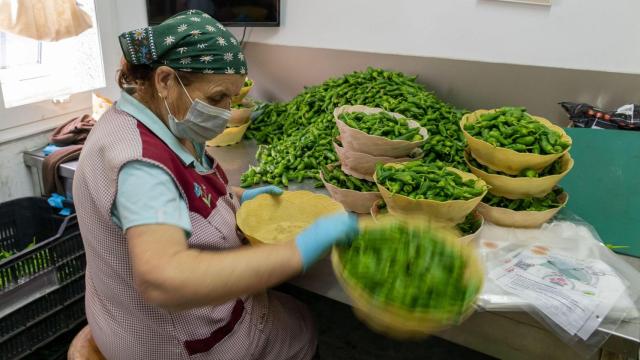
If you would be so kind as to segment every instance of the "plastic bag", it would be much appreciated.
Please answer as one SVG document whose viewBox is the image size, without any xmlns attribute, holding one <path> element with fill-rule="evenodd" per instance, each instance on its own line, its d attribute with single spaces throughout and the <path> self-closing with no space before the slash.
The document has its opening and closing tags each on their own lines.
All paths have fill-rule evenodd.
<svg viewBox="0 0 640 360">
<path fill-rule="evenodd" d="M 623 129 L 640 130 L 640 105 L 636 104 L 628 104 L 621 107 L 614 111 L 606 111 L 585 103 L 560 102 L 560 104 L 569 116 L 575 127 L 588 128 L 611 129 Z"/>
<path fill-rule="evenodd" d="M 491 224 L 485 224 L 476 244 L 486 266 L 485 285 L 477 303 L 481 309 L 493 311 L 511 311 L 522 309 L 545 324 L 565 342 L 573 346 L 576 351 L 584 356 L 589 356 L 598 350 L 612 332 L 616 330 L 622 321 L 640 317 L 640 273 L 625 261 L 602 244 L 596 231 L 580 218 L 564 210 L 551 222 L 538 229 L 518 229 L 504 228 Z M 580 315 L 580 309 L 596 309 L 591 313 Z M 607 331 L 591 331 L 592 327 Z M 572 334 L 568 329 L 577 330 Z"/>
<path fill-rule="evenodd" d="M 18 1 L 0 0 L 0 31 L 7 32 L 37 40 L 48 41 L 56 41 L 75 36 L 80 34 L 93 26 L 91 17 L 86 11 L 82 10 L 74 0 L 60 0 L 56 1 L 40 0 Z"/>
</svg>

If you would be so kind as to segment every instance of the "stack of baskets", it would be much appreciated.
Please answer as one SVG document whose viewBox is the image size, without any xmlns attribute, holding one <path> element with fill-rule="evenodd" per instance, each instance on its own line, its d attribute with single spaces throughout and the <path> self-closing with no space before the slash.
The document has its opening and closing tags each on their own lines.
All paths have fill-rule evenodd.
<svg viewBox="0 0 640 360">
<path fill-rule="evenodd" d="M 492 195 L 505 198 L 511 200 L 541 198 L 552 192 L 560 181 L 572 168 L 574 163 L 569 153 L 570 147 L 561 152 L 554 154 L 541 154 L 526 152 L 519 152 L 503 147 L 493 145 L 483 140 L 470 135 L 465 129 L 466 125 L 479 120 L 482 115 L 497 111 L 495 110 L 478 110 L 463 117 L 461 121 L 461 127 L 468 144 L 465 156 L 468 165 L 472 173 L 482 179 L 490 186 L 489 191 Z M 512 227 L 522 227 L 526 228 L 537 227 L 551 219 L 568 201 L 568 194 L 564 192 L 556 198 L 562 203 L 558 207 L 542 211 L 517 211 L 502 207 L 491 206 L 484 202 L 478 204 L 478 212 L 487 220 L 497 225 Z M 562 140 L 571 143 L 571 139 L 563 130 L 546 119 L 535 116 L 530 116 L 535 120 L 551 130 L 560 134 Z M 527 171 L 539 172 L 557 162 L 559 171 L 549 175 L 540 177 L 533 177 L 521 176 Z"/>
<path fill-rule="evenodd" d="M 368 114 L 382 113 L 384 109 L 366 107 L 361 105 L 354 106 L 343 106 L 335 109 L 334 116 L 340 135 L 333 145 L 341 163 L 330 165 L 334 167 L 339 167 L 344 174 L 365 181 L 373 181 L 376 164 L 400 163 L 410 161 L 420 152 L 420 147 L 425 143 L 428 136 L 427 130 L 420 127 L 416 121 L 409 120 L 409 128 L 419 128 L 419 133 L 423 139 L 419 141 L 393 140 L 381 136 L 371 135 L 357 129 L 350 127 L 338 118 L 344 113 L 358 112 Z M 380 193 L 376 191 L 372 192 L 364 192 L 348 189 L 339 188 L 329 183 L 322 178 L 323 183 L 333 198 L 343 204 L 347 210 L 359 213 L 369 213 L 372 205 L 381 198 Z M 400 114 L 390 113 L 393 117 L 399 118 L 404 117 Z"/>
</svg>

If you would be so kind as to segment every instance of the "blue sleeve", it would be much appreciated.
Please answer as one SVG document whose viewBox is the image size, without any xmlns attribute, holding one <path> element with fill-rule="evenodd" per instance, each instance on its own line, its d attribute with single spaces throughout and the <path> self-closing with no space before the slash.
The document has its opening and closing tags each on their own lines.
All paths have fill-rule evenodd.
<svg viewBox="0 0 640 360">
<path fill-rule="evenodd" d="M 161 224 L 172 225 L 182 228 L 190 237 L 191 227 L 187 205 L 181 195 L 172 178 L 166 171 L 159 167 L 142 161 L 135 161 L 125 164 L 118 175 L 118 187 L 116 197 L 112 211 L 112 220 L 125 231 L 133 226 L 153 224 Z"/>
</svg>

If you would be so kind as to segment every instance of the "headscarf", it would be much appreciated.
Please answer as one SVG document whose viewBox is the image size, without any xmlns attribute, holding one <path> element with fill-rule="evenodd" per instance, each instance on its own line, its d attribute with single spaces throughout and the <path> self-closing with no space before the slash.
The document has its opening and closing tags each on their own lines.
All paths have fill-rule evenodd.
<svg viewBox="0 0 640 360">
<path fill-rule="evenodd" d="M 198 10 L 188 10 L 175 15 L 158 25 L 122 33 L 119 38 L 125 59 L 132 64 L 147 64 L 153 66 L 160 66 L 165 65 L 177 70 L 204 73 L 233 74 L 247 74 L 247 66 L 243 52 L 237 39 L 222 25 L 208 14 Z"/>
</svg>

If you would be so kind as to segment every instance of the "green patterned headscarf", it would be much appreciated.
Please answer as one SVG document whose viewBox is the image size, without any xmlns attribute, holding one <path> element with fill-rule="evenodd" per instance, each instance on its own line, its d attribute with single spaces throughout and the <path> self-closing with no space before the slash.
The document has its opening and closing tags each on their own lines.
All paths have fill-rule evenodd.
<svg viewBox="0 0 640 360">
<path fill-rule="evenodd" d="M 132 64 L 147 64 L 153 66 L 165 65 L 178 70 L 205 73 L 234 74 L 247 74 L 247 65 L 241 48 L 238 41 L 224 26 L 207 14 L 198 10 L 188 10 L 175 15 L 158 25 L 122 33 L 119 38 L 125 59 Z"/>
</svg>

